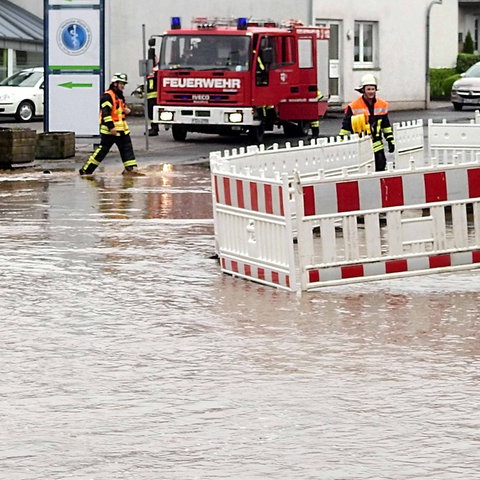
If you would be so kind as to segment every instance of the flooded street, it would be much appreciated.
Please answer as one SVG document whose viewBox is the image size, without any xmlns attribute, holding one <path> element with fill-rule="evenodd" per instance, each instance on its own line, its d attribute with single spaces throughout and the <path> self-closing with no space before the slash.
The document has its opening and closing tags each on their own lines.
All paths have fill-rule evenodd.
<svg viewBox="0 0 480 480">
<path fill-rule="evenodd" d="M 300 296 L 222 275 L 214 255 L 210 173 L 205 165 L 147 165 L 145 178 L 122 178 L 118 161 L 110 166 L 93 179 L 80 178 L 75 170 L 0 173 L 0 255 L 1 381 L 0 479 L 11 480 L 198 480 L 210 479 L 353 480 L 393 479 L 472 480 L 480 478 L 480 394 L 480 271 L 418 277 L 330 288 Z"/>
</svg>

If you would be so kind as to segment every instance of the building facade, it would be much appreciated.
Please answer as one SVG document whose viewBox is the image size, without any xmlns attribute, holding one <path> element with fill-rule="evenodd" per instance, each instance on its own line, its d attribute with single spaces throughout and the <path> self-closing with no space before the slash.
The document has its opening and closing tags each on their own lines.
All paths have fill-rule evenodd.
<svg viewBox="0 0 480 480">
<path fill-rule="evenodd" d="M 0 81 L 19 70 L 33 66 L 41 65 L 43 61 L 43 23 L 40 17 L 8 0 L 1 0 L 0 5 Z"/>
<path fill-rule="evenodd" d="M 471 13 L 480 3 L 457 0 L 403 0 L 399 2 L 386 2 L 382 0 L 337 0 L 333 2 L 324 2 L 317 0 L 300 0 L 296 2 L 281 0 L 261 2 L 250 0 L 200 2 L 189 0 L 178 0 L 174 2 L 160 2 L 156 0 L 144 0 L 135 3 L 128 0 L 106 0 L 106 78 L 116 71 L 126 71 L 130 80 L 129 89 L 144 81 L 139 74 L 139 61 L 143 55 L 143 30 L 147 38 L 152 35 L 159 35 L 168 28 L 171 16 L 180 16 L 184 25 L 188 24 L 193 16 L 268 18 L 274 20 L 301 19 L 305 24 L 328 25 L 331 29 L 329 78 L 330 100 L 333 105 L 343 106 L 358 95 L 355 89 L 364 73 L 372 73 L 378 77 L 381 96 L 389 101 L 392 109 L 424 108 L 426 100 L 427 62 L 433 67 L 454 67 L 459 46 L 459 25 L 471 28 L 472 14 L 459 13 L 460 8 L 468 9 Z M 44 0 L 11 0 L 38 17 L 43 17 Z"/>
</svg>

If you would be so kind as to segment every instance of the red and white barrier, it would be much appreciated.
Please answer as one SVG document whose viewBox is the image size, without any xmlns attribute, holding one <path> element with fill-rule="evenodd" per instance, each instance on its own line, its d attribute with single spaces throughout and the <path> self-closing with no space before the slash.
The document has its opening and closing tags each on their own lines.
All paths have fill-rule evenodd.
<svg viewBox="0 0 480 480">
<path fill-rule="evenodd" d="M 212 172 L 215 232 L 217 253 L 220 258 L 222 271 L 272 286 L 290 290 L 296 288 L 296 275 L 292 237 L 292 214 L 290 210 L 290 201 L 289 182 L 285 174 L 281 180 L 237 176 L 232 174 Z"/>
<path fill-rule="evenodd" d="M 296 147 L 275 148 L 250 147 L 229 152 L 213 152 L 210 157 L 216 248 L 223 272 L 286 290 L 314 290 L 323 286 L 452 270 L 472 268 L 480 264 L 480 159 L 474 147 L 474 136 L 480 124 L 469 124 L 477 129 L 467 129 L 460 146 L 446 142 L 449 132 L 461 132 L 445 122 L 428 126 L 434 139 L 429 143 L 431 150 L 448 152 L 441 159 L 429 157 L 423 148 L 424 124 L 420 121 L 399 124 L 396 141 L 403 158 L 389 165 L 387 172 L 373 172 L 373 155 L 371 139 L 355 137 L 344 141 L 324 139 Z M 474 151 L 473 156 L 462 153 Z"/>
<path fill-rule="evenodd" d="M 302 290 L 310 290 L 323 286 L 417 274 L 469 268 L 480 262 L 480 165 L 469 165 L 447 166 L 441 169 L 429 167 L 419 171 L 378 173 L 367 177 L 352 176 L 341 181 L 324 180 L 320 182 L 305 182 L 299 178 L 295 198 L 297 205 L 298 247 Z M 472 222 L 467 223 L 467 213 L 473 216 Z"/>
</svg>

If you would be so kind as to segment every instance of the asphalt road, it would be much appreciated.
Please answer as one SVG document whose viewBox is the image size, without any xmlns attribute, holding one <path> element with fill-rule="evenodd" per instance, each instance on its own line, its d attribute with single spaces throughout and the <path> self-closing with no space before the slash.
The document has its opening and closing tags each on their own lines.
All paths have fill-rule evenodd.
<svg viewBox="0 0 480 480">
<path fill-rule="evenodd" d="M 139 164 L 146 163 L 195 163 L 208 161 L 210 152 L 229 150 L 249 145 L 247 136 L 233 137 L 189 133 L 185 142 L 176 142 L 173 138 L 171 132 L 161 129 L 159 136 L 146 138 L 144 134 L 145 126 L 145 118 L 130 116 L 128 120 L 132 133 L 132 139 Z M 416 110 L 394 111 L 389 114 L 392 123 L 422 119 L 426 126 L 429 118 L 439 122 L 444 119 L 448 122 L 457 123 L 468 122 L 474 118 L 474 108 L 458 112 L 454 110 L 449 102 L 432 102 L 429 110 Z M 342 112 L 330 112 L 320 121 L 320 137 L 327 137 L 336 136 L 340 128 L 343 115 Z M 71 164 L 82 163 L 94 148 L 96 139 L 76 139 L 76 157 L 64 161 Z M 40 120 L 24 124 L 17 123 L 11 117 L 0 118 L 0 128 L 30 128 L 39 132 L 43 132 L 43 121 Z M 276 143 L 282 145 L 289 140 L 295 146 L 298 142 L 298 138 L 285 138 L 283 130 L 279 129 L 272 133 L 266 133 L 264 142 L 266 146 Z M 116 154 L 113 149 L 111 156 Z M 308 137 L 303 140 L 308 141 Z"/>
</svg>

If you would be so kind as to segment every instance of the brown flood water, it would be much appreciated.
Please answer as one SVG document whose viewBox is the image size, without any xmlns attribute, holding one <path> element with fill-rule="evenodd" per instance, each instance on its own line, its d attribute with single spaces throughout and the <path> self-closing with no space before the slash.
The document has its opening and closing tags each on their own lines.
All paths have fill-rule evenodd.
<svg viewBox="0 0 480 480">
<path fill-rule="evenodd" d="M 214 253 L 210 176 L 205 166 L 149 166 L 146 178 L 126 179 L 113 170 L 89 180 L 70 172 L 0 174 L 0 255 L 1 381 L 0 479 L 152 480 L 227 479 L 406 479 L 480 479 L 479 439 L 480 407 L 479 274 L 475 271 L 336 287 L 302 295 L 278 291 L 221 274 L 217 261 L 208 258 Z"/>
</svg>

